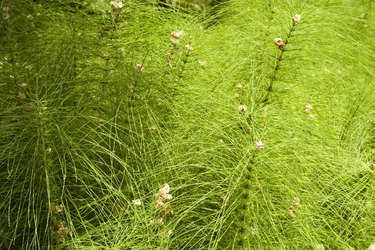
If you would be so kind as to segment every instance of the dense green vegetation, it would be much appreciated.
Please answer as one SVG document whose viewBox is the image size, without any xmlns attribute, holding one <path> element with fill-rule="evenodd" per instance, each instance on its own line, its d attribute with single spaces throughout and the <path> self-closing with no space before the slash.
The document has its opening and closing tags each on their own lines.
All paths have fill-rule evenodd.
<svg viewBox="0 0 375 250">
<path fill-rule="evenodd" d="M 102 0 L 83 1 L 75 0 L 1 0 L 0 70 L 0 249 L 174 249 L 178 250 L 219 249 L 370 249 L 375 250 L 375 4 L 372 0 L 257 0 L 197 1 L 128 0 L 121 2 Z"/>
</svg>

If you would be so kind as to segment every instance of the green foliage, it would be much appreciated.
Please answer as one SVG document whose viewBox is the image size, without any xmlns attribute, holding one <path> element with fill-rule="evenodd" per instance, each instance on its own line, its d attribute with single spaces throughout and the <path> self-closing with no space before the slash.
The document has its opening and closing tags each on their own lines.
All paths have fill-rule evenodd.
<svg viewBox="0 0 375 250">
<path fill-rule="evenodd" d="M 375 157 L 375 44 L 375 7 L 372 0 L 293 1 L 230 0 L 226 1 L 175 1 L 165 5 L 156 0 L 142 1 L 124 1 L 124 6 L 104 0 L 86 1 L 60 1 L 1 0 L 0 70 L 0 249 L 253 249 L 366 249 L 375 243 L 374 169 Z"/>
</svg>

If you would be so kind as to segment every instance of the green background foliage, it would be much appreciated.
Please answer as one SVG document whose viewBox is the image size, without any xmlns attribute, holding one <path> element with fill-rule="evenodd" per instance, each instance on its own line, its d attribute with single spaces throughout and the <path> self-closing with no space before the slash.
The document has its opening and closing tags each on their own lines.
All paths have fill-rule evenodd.
<svg viewBox="0 0 375 250">
<path fill-rule="evenodd" d="M 1 0 L 0 69 L 0 249 L 192 249 L 373 249 L 375 236 L 374 174 L 375 154 L 375 5 L 372 0 L 288 1 L 266 0 L 190 1 L 128 0 L 121 9 L 111 8 L 111 1 L 60 1 Z M 169 201 L 160 189 L 168 183 L 172 197 Z M 285 44 L 278 48 L 274 43 L 274 38 L 281 38 Z M 291 17 L 301 14 L 301 22 L 294 22 Z M 183 31 L 182 36 L 176 35 L 175 31 Z"/>
</svg>

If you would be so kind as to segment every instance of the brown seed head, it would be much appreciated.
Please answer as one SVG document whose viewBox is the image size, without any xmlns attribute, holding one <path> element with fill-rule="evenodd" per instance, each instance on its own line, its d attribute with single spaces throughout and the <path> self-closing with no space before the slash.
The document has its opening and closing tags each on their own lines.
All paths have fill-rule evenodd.
<svg viewBox="0 0 375 250">
<path fill-rule="evenodd" d="M 183 37 L 184 33 L 181 29 L 180 31 L 175 31 L 171 33 L 171 36 L 176 39 L 179 39 Z"/>
<path fill-rule="evenodd" d="M 188 45 L 185 45 L 186 50 L 190 52 L 191 50 L 192 52 L 193 48 L 191 45 L 187 44 Z"/>
<path fill-rule="evenodd" d="M 23 92 L 19 92 L 17 96 L 18 99 L 22 101 L 26 99 L 26 97 L 24 93 Z"/>
<path fill-rule="evenodd" d="M 245 113 L 247 110 L 247 106 L 245 105 L 241 105 L 238 107 L 238 111 L 241 113 Z"/>
</svg>

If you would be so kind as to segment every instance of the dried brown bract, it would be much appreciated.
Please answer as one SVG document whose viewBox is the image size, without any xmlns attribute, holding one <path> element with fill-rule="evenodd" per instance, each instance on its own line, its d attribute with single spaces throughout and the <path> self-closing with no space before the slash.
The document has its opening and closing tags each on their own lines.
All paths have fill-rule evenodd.
<svg viewBox="0 0 375 250">
<path fill-rule="evenodd" d="M 285 45 L 285 44 L 281 38 L 276 38 L 275 37 L 274 42 L 278 47 L 280 49 L 284 49 Z"/>
</svg>

